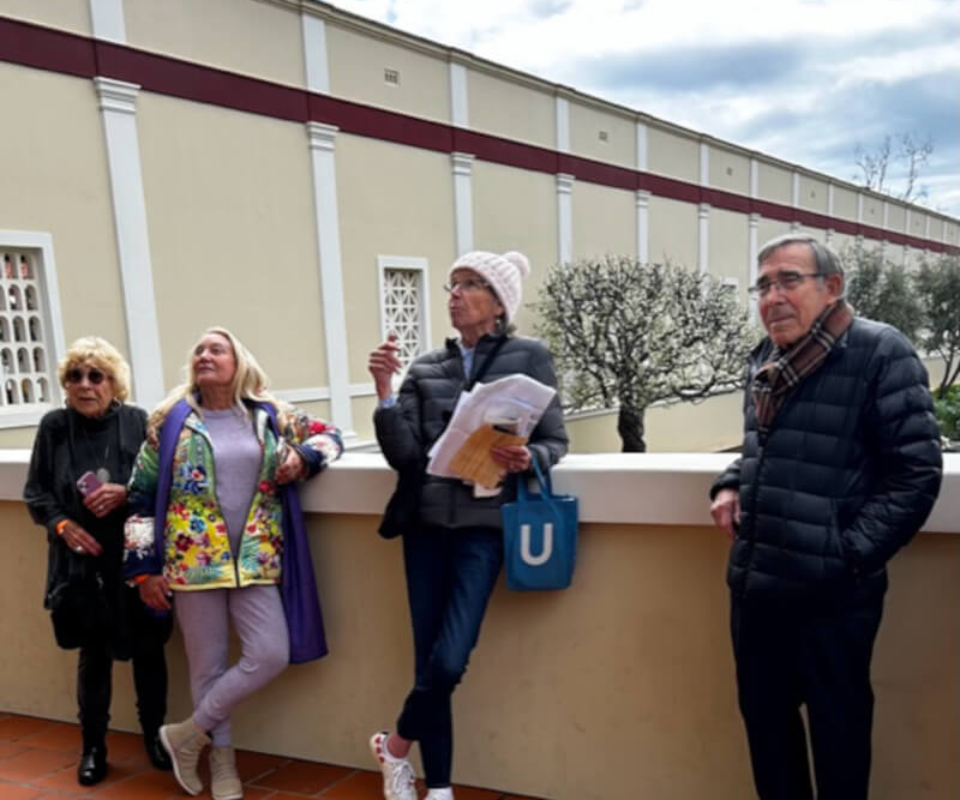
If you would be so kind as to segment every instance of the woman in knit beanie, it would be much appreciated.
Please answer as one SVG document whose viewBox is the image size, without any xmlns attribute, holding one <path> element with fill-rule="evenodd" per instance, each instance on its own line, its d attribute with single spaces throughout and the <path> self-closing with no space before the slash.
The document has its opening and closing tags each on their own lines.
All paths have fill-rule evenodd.
<svg viewBox="0 0 960 800">
<path fill-rule="evenodd" d="M 446 427 L 459 394 L 479 381 L 490 382 L 519 372 L 555 388 L 557 383 L 551 355 L 541 341 L 512 335 L 522 296 L 522 284 L 531 269 L 524 254 L 477 251 L 460 256 L 450 268 L 446 288 L 451 323 L 460 336 L 446 340 L 445 346 L 419 357 L 410 365 L 398 396 L 393 393 L 392 378 L 402 367 L 393 336 L 373 351 L 368 361 L 380 402 L 374 418 L 379 445 L 388 461 L 399 473 L 398 487 L 386 511 L 380 533 L 386 536 L 402 534 L 409 603 L 413 626 L 416 661 L 414 681 L 392 734 L 382 730 L 371 737 L 370 745 L 383 774 L 385 800 L 417 800 L 412 765 L 406 757 L 413 741 L 419 741 L 429 800 L 452 800 L 451 773 L 453 734 L 451 696 L 464 673 L 503 562 L 503 547 L 500 506 L 515 499 L 517 479 L 525 476 L 535 458 L 545 471 L 567 451 L 567 437 L 558 398 L 554 398 L 525 445 L 491 450 L 504 475 L 499 492 L 479 492 L 465 481 L 426 475 L 427 453 Z"/>
</svg>

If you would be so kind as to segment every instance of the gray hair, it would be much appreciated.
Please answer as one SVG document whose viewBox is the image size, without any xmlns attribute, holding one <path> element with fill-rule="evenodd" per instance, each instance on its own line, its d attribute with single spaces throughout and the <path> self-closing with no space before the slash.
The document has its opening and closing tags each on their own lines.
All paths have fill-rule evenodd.
<svg viewBox="0 0 960 800">
<path fill-rule="evenodd" d="M 809 246 L 813 253 L 817 272 L 824 276 L 835 274 L 844 275 L 844 271 L 839 257 L 834 250 L 811 235 L 798 232 L 790 232 L 776 237 L 768 241 L 760 250 L 757 259 L 758 266 L 764 262 L 773 252 L 783 247 L 795 244 L 804 244 Z"/>
</svg>

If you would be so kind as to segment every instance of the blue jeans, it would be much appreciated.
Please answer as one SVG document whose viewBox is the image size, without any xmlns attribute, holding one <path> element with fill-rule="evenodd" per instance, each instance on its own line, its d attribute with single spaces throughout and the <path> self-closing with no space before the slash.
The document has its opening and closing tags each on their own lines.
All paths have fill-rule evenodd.
<svg viewBox="0 0 960 800">
<path fill-rule="evenodd" d="M 476 643 L 487 606 L 503 562 L 502 531 L 488 528 L 453 529 L 429 528 L 404 535 L 404 553 L 408 596 L 413 628 L 416 663 L 415 685 L 406 700 L 397 724 L 397 733 L 405 739 L 419 741 L 427 786 L 432 789 L 450 786 L 453 742 L 451 700 L 452 693 L 464 674 L 470 654 Z"/>
</svg>

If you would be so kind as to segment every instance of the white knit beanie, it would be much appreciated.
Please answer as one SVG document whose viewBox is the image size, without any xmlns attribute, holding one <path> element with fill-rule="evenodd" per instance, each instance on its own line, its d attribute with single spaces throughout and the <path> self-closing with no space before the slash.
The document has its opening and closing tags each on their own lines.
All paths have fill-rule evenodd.
<svg viewBox="0 0 960 800">
<path fill-rule="evenodd" d="M 489 283 L 493 292 L 505 310 L 506 322 L 511 323 L 519 309 L 522 293 L 521 281 L 530 273 L 530 265 L 526 256 L 514 250 L 500 255 L 484 251 L 472 251 L 457 258 L 448 273 L 451 277 L 455 270 L 463 268 L 473 270 Z"/>
</svg>

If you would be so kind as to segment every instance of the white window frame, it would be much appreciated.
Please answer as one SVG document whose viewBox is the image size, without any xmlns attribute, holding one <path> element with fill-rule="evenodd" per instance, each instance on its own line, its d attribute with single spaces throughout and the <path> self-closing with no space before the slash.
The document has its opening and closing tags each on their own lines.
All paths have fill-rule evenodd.
<svg viewBox="0 0 960 800">
<path fill-rule="evenodd" d="M 378 296 L 380 312 L 380 321 L 381 341 L 385 340 L 388 334 L 385 298 L 385 272 L 389 269 L 401 269 L 419 272 L 421 284 L 420 301 L 420 316 L 422 327 L 420 354 L 427 352 L 431 349 L 430 298 L 430 289 L 429 264 L 427 258 L 419 257 L 382 255 L 377 257 L 378 273 Z"/>
<path fill-rule="evenodd" d="M 62 313 L 52 235 L 49 233 L 0 229 L 0 248 L 13 250 L 22 249 L 34 251 L 36 279 L 40 295 L 38 312 L 43 326 L 48 334 L 45 342 L 49 388 L 49 402 L 22 403 L 12 406 L 0 405 L 0 429 L 26 427 L 38 424 L 42 416 L 49 410 L 62 404 L 63 396 L 57 375 L 57 366 L 66 351 L 62 319 Z M 5 391 L 5 386 L 0 386 L 0 390 Z"/>
</svg>

